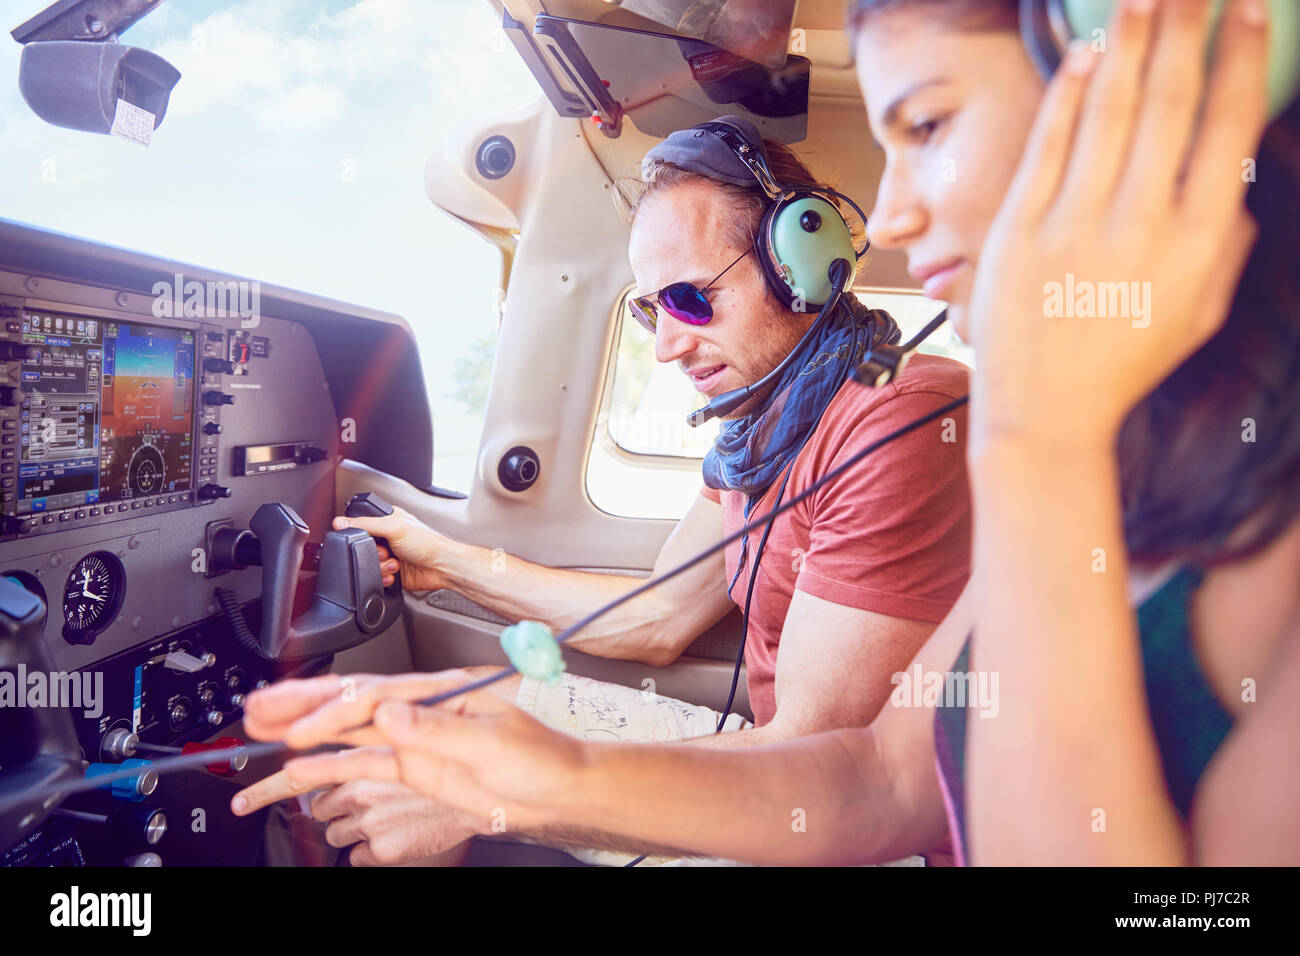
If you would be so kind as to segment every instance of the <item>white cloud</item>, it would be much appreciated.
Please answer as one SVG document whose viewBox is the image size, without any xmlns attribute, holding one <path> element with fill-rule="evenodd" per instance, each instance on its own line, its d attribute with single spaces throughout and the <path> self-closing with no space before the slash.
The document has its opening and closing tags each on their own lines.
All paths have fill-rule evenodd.
<svg viewBox="0 0 1300 956">
<path fill-rule="evenodd" d="M 337 86 L 318 84 L 303 84 L 266 100 L 258 110 L 259 119 L 268 126 L 300 130 L 325 125 L 339 118 L 343 113 L 346 101 L 343 91 Z"/>
<path fill-rule="evenodd" d="M 325 51 L 315 39 L 298 36 L 290 30 L 258 22 L 265 18 L 254 14 L 253 8 L 237 7 L 219 12 L 194 25 L 190 37 L 173 39 L 157 48 L 156 52 L 177 67 L 182 77 L 172 97 L 172 108 L 177 116 L 197 115 L 217 105 L 236 105 L 252 96 L 278 95 L 293 85 L 322 77 L 326 72 Z"/>
<path fill-rule="evenodd" d="M 492 86 L 519 81 L 524 75 L 516 54 L 500 42 L 500 29 L 484 3 L 431 4 L 426 0 L 360 0 L 337 13 L 312 16 L 296 3 L 245 3 L 219 11 L 192 26 L 189 37 L 176 37 L 154 49 L 183 73 L 171 104 L 176 116 L 196 115 L 219 104 L 239 105 L 258 100 L 257 115 L 267 121 L 281 122 L 289 107 L 263 108 L 267 97 L 293 97 L 301 103 L 309 103 L 323 119 L 337 115 L 320 91 L 326 87 L 355 86 L 409 76 L 412 67 L 428 70 L 442 95 L 454 96 L 465 91 L 461 79 L 471 76 Z"/>
</svg>

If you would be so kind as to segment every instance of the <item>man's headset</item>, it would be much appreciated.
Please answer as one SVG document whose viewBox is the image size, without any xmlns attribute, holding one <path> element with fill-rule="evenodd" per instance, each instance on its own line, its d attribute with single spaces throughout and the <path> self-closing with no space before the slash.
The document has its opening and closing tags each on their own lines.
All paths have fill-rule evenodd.
<svg viewBox="0 0 1300 956">
<path fill-rule="evenodd" d="M 751 172 L 768 199 L 768 204 L 760 221 L 756 242 L 761 267 L 766 280 L 785 307 L 794 310 L 799 301 L 818 308 L 833 295 L 829 268 L 839 258 L 852 264 L 866 254 L 868 243 L 860 250 L 855 250 L 850 226 L 833 200 L 839 199 L 851 206 L 865 224 L 865 214 L 849 197 L 832 190 L 787 187 L 777 182 L 769 167 L 762 144 L 754 143 L 737 127 L 725 122 L 711 121 L 692 127 L 716 136 Z"/>
<path fill-rule="evenodd" d="M 749 385 L 723 393 L 687 417 L 692 428 L 733 411 L 783 373 L 795 355 L 837 304 L 839 295 L 850 282 L 856 263 L 870 247 L 865 240 L 861 250 L 855 249 L 851 227 L 834 200 L 839 199 L 852 208 L 866 226 L 866 216 L 851 198 L 831 189 L 793 188 L 779 184 L 770 169 L 761 143 L 753 143 L 741 129 L 724 121 L 709 121 L 692 128 L 717 137 L 749 169 L 768 200 L 755 237 L 755 250 L 764 279 L 786 309 L 802 312 L 805 305 L 820 307 L 819 315 L 785 359 L 761 379 Z"/>
</svg>

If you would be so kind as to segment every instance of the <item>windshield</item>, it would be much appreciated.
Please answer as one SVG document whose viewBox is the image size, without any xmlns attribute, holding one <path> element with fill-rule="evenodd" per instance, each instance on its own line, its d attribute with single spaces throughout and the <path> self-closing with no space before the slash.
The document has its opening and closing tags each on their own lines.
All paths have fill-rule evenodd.
<svg viewBox="0 0 1300 956">
<path fill-rule="evenodd" d="M 0 133 L 6 146 L 0 154 L 1 217 L 400 314 L 410 322 L 418 338 L 435 424 L 434 479 L 438 484 L 468 490 L 478 445 L 498 312 L 499 252 L 435 208 L 424 193 L 424 163 L 449 130 L 464 120 L 511 111 L 539 97 L 539 92 L 485 0 L 282 0 L 273 3 L 169 0 L 122 35 L 122 42 L 158 53 L 182 72 L 166 115 L 147 149 L 116 137 L 87 134 L 48 125 L 31 113 L 17 87 L 20 45 L 6 36 L 0 45 Z M 47 5 L 46 0 L 6 3 L 6 32 Z"/>
</svg>

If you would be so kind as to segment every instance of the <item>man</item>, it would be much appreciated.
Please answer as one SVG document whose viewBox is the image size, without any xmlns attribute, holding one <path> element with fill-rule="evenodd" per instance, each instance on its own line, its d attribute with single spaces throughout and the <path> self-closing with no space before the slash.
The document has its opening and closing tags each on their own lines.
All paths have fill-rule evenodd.
<svg viewBox="0 0 1300 956">
<path fill-rule="evenodd" d="M 726 417 L 723 433 L 703 464 L 706 486 L 663 546 L 653 573 L 671 568 L 800 492 L 861 448 L 967 392 L 966 368 L 948 359 L 917 355 L 902 382 L 873 390 L 846 380 L 870 337 L 882 342 L 897 330 L 888 314 L 866 309 L 849 293 L 806 343 L 817 310 L 788 306 L 758 265 L 754 235 L 768 201 L 750 170 L 719 138 L 677 131 L 647 155 L 631 210 L 629 257 L 638 288 L 637 317 L 654 333 L 656 360 L 677 364 L 706 399 L 759 381 L 795 351 L 796 361 Z M 580 736 L 737 749 L 870 722 L 890 695 L 892 674 L 902 671 L 957 598 L 969 573 L 970 532 L 962 413 L 902 436 L 777 519 L 762 551 L 749 609 L 746 661 L 753 727 L 735 715 L 714 735 L 720 715 L 704 707 L 568 674 L 556 688 L 518 675 L 494 685 L 496 691 L 550 725 Z M 396 557 L 381 553 L 386 584 L 397 569 L 410 590 L 453 589 L 510 620 L 536 619 L 558 631 L 639 583 L 623 577 L 547 568 L 482 548 L 443 537 L 401 511 L 384 519 L 336 519 L 335 528 L 357 526 L 388 540 Z M 744 607 L 763 528 L 601 618 L 571 639 L 569 647 L 599 656 L 668 665 L 734 605 Z M 424 859 L 475 833 L 493 833 L 490 810 L 476 820 L 444 810 L 396 785 L 344 780 L 310 805 L 332 846 L 353 845 L 353 863 L 393 863 Z M 738 117 L 723 117 L 762 150 L 773 177 L 785 188 L 824 188 L 786 146 L 761 140 L 753 125 Z M 231 807 L 244 814 L 290 794 L 282 773 L 242 792 Z M 682 315 L 668 286 L 690 283 L 710 317 Z M 599 835 L 543 835 L 572 841 L 599 843 Z"/>
</svg>

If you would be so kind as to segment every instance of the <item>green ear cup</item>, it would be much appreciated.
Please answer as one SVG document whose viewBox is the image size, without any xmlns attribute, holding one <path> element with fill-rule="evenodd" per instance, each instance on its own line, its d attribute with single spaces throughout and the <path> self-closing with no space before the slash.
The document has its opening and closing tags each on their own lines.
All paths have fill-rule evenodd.
<svg viewBox="0 0 1300 956">
<path fill-rule="evenodd" d="M 778 210 L 772 218 L 770 229 L 770 249 L 793 294 L 811 307 L 818 307 L 830 298 L 833 289 L 827 272 L 835 259 L 842 258 L 851 264 L 856 263 L 857 257 L 849 228 L 838 209 L 828 201 L 814 196 L 806 196 L 792 201 Z"/>
<path fill-rule="evenodd" d="M 1270 118 L 1275 117 L 1284 111 L 1300 90 L 1300 0 L 1269 0 L 1271 34 L 1268 67 L 1268 101 Z M 1095 30 L 1105 28 L 1115 7 L 1115 0 L 1061 0 L 1061 5 L 1074 33 L 1085 39 L 1092 39 Z M 1225 5 L 1225 0 L 1214 0 L 1214 16 L 1216 25 Z"/>
</svg>

